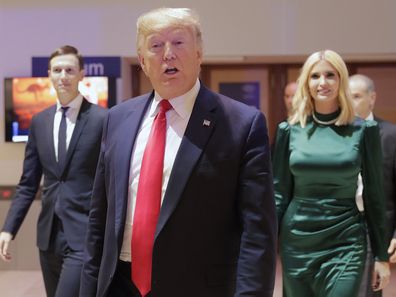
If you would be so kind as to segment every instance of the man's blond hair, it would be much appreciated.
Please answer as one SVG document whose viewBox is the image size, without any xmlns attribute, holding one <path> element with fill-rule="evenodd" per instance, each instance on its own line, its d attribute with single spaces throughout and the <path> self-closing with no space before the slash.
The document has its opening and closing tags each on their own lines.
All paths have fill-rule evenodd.
<svg viewBox="0 0 396 297">
<path fill-rule="evenodd" d="M 197 44 L 202 53 L 202 36 L 201 27 L 197 13 L 191 9 L 187 8 L 159 8 L 150 11 L 140 16 L 137 21 L 137 51 L 139 55 L 145 39 L 149 34 L 165 28 L 170 27 L 180 27 L 187 28 L 191 29 L 195 36 Z"/>
</svg>

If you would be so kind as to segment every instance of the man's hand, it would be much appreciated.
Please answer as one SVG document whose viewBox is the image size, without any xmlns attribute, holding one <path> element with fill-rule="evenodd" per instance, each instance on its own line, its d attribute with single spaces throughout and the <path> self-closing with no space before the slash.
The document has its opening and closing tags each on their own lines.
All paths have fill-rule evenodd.
<svg viewBox="0 0 396 297">
<path fill-rule="evenodd" d="M 396 238 L 393 238 L 390 243 L 389 247 L 388 248 L 388 253 L 390 257 L 389 259 L 390 263 L 396 263 Z"/>
<path fill-rule="evenodd" d="M 372 280 L 372 285 L 373 291 L 377 291 L 381 290 L 386 287 L 389 283 L 390 279 L 390 266 L 388 262 L 382 262 L 376 261 L 374 266 L 374 270 Z"/>
<path fill-rule="evenodd" d="M 12 234 L 3 231 L 3 232 L 0 233 L 0 256 L 3 260 L 8 262 L 9 261 L 11 260 L 11 256 L 9 252 L 8 251 L 9 245 L 12 239 Z"/>
</svg>

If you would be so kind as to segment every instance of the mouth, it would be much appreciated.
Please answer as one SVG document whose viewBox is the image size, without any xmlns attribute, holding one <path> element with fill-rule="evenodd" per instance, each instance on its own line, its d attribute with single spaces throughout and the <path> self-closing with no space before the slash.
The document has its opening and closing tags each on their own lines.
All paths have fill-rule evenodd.
<svg viewBox="0 0 396 297">
<path fill-rule="evenodd" d="M 61 88 L 68 88 L 69 86 L 69 84 L 59 84 L 58 87 Z"/>
<path fill-rule="evenodd" d="M 325 96 L 331 93 L 331 90 L 329 89 L 321 89 L 316 92 L 318 93 L 316 94 Z"/>
<path fill-rule="evenodd" d="M 166 74 L 172 75 L 177 73 L 178 72 L 180 71 L 175 67 L 169 67 L 163 72 Z"/>
</svg>

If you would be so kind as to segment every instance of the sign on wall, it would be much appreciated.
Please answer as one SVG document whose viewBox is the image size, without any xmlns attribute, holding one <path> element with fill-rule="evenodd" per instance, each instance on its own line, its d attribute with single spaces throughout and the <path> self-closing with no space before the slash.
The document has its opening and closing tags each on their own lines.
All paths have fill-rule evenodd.
<svg viewBox="0 0 396 297">
<path fill-rule="evenodd" d="M 220 82 L 219 85 L 219 92 L 222 94 L 249 105 L 257 107 L 259 110 L 260 106 L 260 82 Z"/>
<path fill-rule="evenodd" d="M 121 75 L 121 57 L 84 57 L 84 68 L 86 76 L 103 76 L 119 78 Z M 32 76 L 37 77 L 48 76 L 48 63 L 49 57 L 32 57 Z"/>
</svg>

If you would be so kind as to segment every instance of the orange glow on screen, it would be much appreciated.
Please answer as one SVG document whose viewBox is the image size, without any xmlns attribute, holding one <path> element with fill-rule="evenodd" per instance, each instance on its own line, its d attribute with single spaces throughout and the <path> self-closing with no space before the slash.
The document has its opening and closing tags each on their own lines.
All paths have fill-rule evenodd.
<svg viewBox="0 0 396 297">
<path fill-rule="evenodd" d="M 14 111 L 17 117 L 21 129 L 28 129 L 33 115 L 56 103 L 56 93 L 49 79 L 44 77 L 32 77 L 30 78 L 17 78 L 13 79 L 12 89 L 13 97 L 13 103 Z M 79 89 L 82 95 L 90 102 L 97 104 L 106 108 L 108 100 L 108 77 L 85 77 L 81 83 L 80 81 Z"/>
</svg>

